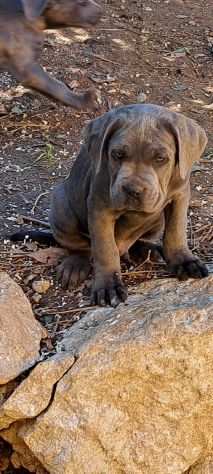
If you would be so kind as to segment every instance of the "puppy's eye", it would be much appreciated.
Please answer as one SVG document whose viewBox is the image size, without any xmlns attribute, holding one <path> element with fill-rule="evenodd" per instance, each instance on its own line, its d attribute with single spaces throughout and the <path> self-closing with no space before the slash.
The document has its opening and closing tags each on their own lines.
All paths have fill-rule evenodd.
<svg viewBox="0 0 213 474">
<path fill-rule="evenodd" d="M 113 160 L 118 161 L 120 161 L 124 159 L 125 155 L 124 151 L 120 150 L 112 150 L 111 154 L 111 158 L 112 156 Z"/>
<path fill-rule="evenodd" d="M 160 165 L 160 164 L 164 164 L 167 160 L 167 157 L 166 156 L 158 155 L 157 157 L 156 155 L 154 159 L 155 163 L 156 163 Z"/>
</svg>

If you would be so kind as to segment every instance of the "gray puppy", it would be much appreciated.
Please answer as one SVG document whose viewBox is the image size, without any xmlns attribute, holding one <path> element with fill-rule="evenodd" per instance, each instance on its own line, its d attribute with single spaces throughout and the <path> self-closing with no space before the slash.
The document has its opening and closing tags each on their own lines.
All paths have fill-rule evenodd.
<svg viewBox="0 0 213 474">
<path fill-rule="evenodd" d="M 85 133 L 85 141 L 67 180 L 54 190 L 50 220 L 54 238 L 59 244 L 69 250 L 71 254 L 60 264 L 59 275 L 64 287 L 71 286 L 86 278 L 90 269 L 90 259 L 92 255 L 94 270 L 94 280 L 92 296 L 93 303 L 115 305 L 126 299 L 126 290 L 121 278 L 120 257 L 129 251 L 140 238 L 153 243 L 163 233 L 163 254 L 172 271 L 181 279 L 189 277 L 200 278 L 208 274 L 207 267 L 188 249 L 186 232 L 187 226 L 187 215 L 190 193 L 190 173 L 193 162 L 199 159 L 207 143 L 205 131 L 194 121 L 179 114 L 171 112 L 163 107 L 152 105 L 131 105 L 115 109 L 90 122 Z"/>
<path fill-rule="evenodd" d="M 64 288 L 71 287 L 83 281 L 89 274 L 92 256 L 94 271 L 94 279 L 92 293 L 92 302 L 101 305 L 110 304 L 115 306 L 121 301 L 125 301 L 127 292 L 121 278 L 120 257 L 130 251 L 142 254 L 144 247 L 152 247 L 163 233 L 163 255 L 171 270 L 179 279 L 205 277 L 208 273 L 206 266 L 189 250 L 187 242 L 187 213 L 190 195 L 190 173 L 193 162 L 199 159 L 207 143 L 205 131 L 194 121 L 160 106 L 139 104 L 117 108 L 90 122 L 85 131 L 84 143 L 67 179 L 54 189 L 50 219 L 54 239 L 71 253 L 59 265 L 59 277 Z M 45 234 L 28 232 L 29 236 L 38 240 L 45 239 Z M 23 232 L 13 236 L 13 240 L 23 239 Z M 53 238 L 48 233 L 47 240 Z"/>
<path fill-rule="evenodd" d="M 68 26 L 78 26 L 85 27 L 96 24 L 100 18 L 102 10 L 100 6 L 93 0 L 0 0 L 0 66 L 5 69 L 9 70 L 14 76 L 26 86 L 36 90 L 61 102 L 66 105 L 79 109 L 96 108 L 97 106 L 95 90 L 90 89 L 79 95 L 73 93 L 68 86 L 48 75 L 38 63 L 38 59 L 43 43 L 43 30 L 50 28 L 55 29 Z"/>
</svg>

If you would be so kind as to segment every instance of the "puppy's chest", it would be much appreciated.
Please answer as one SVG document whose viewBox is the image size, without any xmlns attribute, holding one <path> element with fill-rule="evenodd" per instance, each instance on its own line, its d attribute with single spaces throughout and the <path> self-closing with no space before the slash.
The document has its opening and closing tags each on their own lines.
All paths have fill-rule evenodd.
<svg viewBox="0 0 213 474">
<path fill-rule="evenodd" d="M 115 235 L 116 241 L 120 243 L 121 248 L 125 248 L 126 250 L 139 238 L 148 233 L 153 231 L 159 225 L 162 220 L 162 211 L 154 215 L 148 215 L 144 213 L 139 213 L 129 212 L 121 216 L 120 216 L 116 222 L 115 229 Z"/>
<path fill-rule="evenodd" d="M 137 214 L 132 212 L 124 215 L 120 216 L 116 222 L 115 229 L 115 238 L 117 246 L 118 247 L 120 256 L 121 256 L 128 252 L 129 248 L 140 238 L 152 232 L 156 233 L 161 226 L 162 220 L 162 212 L 154 216 L 148 216 L 144 213 Z"/>
<path fill-rule="evenodd" d="M 138 212 L 129 211 L 119 216 L 116 221 L 116 228 L 121 228 L 125 229 L 127 233 L 132 233 L 132 231 L 138 229 L 142 231 L 146 232 L 152 229 L 152 228 L 160 218 L 162 214 L 162 210 L 157 213 L 152 214 L 148 214 L 144 212 L 136 213 Z"/>
</svg>

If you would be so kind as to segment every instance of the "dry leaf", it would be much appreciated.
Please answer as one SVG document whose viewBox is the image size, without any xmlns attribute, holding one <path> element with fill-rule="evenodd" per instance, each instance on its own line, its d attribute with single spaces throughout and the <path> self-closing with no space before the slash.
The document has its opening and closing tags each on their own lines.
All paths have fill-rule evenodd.
<svg viewBox="0 0 213 474">
<path fill-rule="evenodd" d="M 3 116 L 8 114 L 8 112 L 4 105 L 5 104 L 0 104 L 0 115 Z"/>
<path fill-rule="evenodd" d="M 209 110 L 213 110 L 213 103 L 205 105 L 202 107 Z"/>
<path fill-rule="evenodd" d="M 51 285 L 49 280 L 48 280 L 40 279 L 42 280 L 37 280 L 33 281 L 32 286 L 33 290 L 37 293 L 39 294 L 43 294 L 47 292 Z"/>
<path fill-rule="evenodd" d="M 46 249 L 41 249 L 37 251 L 30 254 L 31 257 L 38 262 L 51 266 L 52 265 L 57 265 L 61 259 L 63 257 L 68 255 L 68 252 L 64 249 L 56 247 L 50 247 Z"/>
</svg>

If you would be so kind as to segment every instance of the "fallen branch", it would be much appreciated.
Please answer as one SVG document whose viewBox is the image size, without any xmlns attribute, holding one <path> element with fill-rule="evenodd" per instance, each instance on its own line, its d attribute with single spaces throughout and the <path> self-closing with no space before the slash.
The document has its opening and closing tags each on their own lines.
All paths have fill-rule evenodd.
<svg viewBox="0 0 213 474">
<path fill-rule="evenodd" d="M 73 308 L 61 311 L 57 311 L 59 310 L 56 308 L 43 308 L 40 310 L 39 308 L 39 314 L 42 315 L 43 313 L 54 314 L 61 314 L 74 313 L 79 312 L 86 311 L 98 308 L 98 306 L 84 306 L 80 308 Z"/>
<path fill-rule="evenodd" d="M 91 56 L 102 61 L 110 63 L 116 65 L 122 66 L 122 64 L 113 61 L 103 57 L 95 54 L 91 54 Z"/>
<path fill-rule="evenodd" d="M 20 216 L 23 220 L 23 221 L 27 222 L 31 222 L 42 226 L 48 228 L 50 228 L 50 224 L 48 222 L 35 218 L 31 216 L 20 215 Z"/>
</svg>

